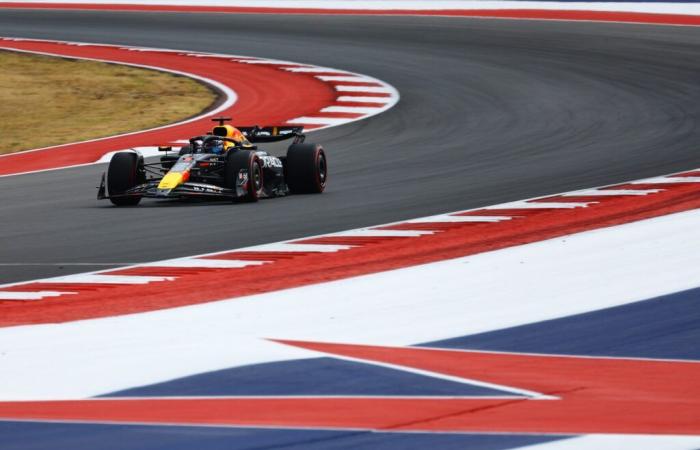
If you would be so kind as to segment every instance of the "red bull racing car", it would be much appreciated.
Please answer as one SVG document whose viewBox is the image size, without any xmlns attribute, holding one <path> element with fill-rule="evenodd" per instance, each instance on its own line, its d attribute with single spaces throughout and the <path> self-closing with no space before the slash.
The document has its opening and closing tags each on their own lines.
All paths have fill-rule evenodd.
<svg viewBox="0 0 700 450">
<path fill-rule="evenodd" d="M 212 120 L 219 122 L 209 134 L 192 137 L 187 144 L 174 153 L 172 147 L 158 147 L 164 154 L 158 162 L 147 163 L 138 151 L 122 151 L 114 154 L 98 188 L 98 199 L 108 199 L 116 206 L 136 206 L 142 198 L 220 198 L 240 202 L 255 202 L 260 198 L 277 197 L 292 194 L 324 192 L 327 180 L 327 166 L 326 155 L 321 145 L 304 142 L 303 127 L 288 126 L 270 127 L 235 127 L 226 123 L 230 118 L 219 117 Z M 273 156 L 257 148 L 256 144 L 280 141 L 293 138 L 285 156 Z"/>
</svg>

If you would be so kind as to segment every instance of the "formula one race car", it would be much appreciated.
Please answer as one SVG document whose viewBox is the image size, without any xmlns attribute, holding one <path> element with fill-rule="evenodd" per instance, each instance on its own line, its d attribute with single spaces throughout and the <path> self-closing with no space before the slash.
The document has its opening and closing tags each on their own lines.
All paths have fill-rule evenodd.
<svg viewBox="0 0 700 450">
<path fill-rule="evenodd" d="M 169 147 L 158 147 L 164 153 L 159 162 L 145 163 L 142 155 L 136 151 L 123 151 L 113 154 L 106 174 L 102 174 L 97 199 L 108 199 L 116 206 L 137 205 L 143 197 L 164 199 L 192 197 L 221 198 L 239 202 L 254 202 L 261 198 L 275 197 L 301 193 L 320 193 L 324 190 L 327 179 L 327 163 L 324 150 L 320 145 L 304 143 L 303 127 L 286 126 L 272 127 L 234 127 L 226 123 L 230 118 L 219 117 L 214 119 L 218 124 L 211 133 L 194 137 L 176 153 Z M 276 157 L 258 149 L 256 144 L 281 141 L 292 138 L 293 142 L 288 148 L 286 156 Z"/>
</svg>

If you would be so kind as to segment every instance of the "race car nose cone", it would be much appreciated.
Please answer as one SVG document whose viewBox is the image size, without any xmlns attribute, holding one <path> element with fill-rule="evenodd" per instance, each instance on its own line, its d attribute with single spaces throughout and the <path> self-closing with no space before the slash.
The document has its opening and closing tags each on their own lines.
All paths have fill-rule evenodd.
<svg viewBox="0 0 700 450">
<path fill-rule="evenodd" d="M 156 196 L 159 197 L 168 197 L 172 189 L 160 189 L 160 188 L 156 190 Z"/>
</svg>

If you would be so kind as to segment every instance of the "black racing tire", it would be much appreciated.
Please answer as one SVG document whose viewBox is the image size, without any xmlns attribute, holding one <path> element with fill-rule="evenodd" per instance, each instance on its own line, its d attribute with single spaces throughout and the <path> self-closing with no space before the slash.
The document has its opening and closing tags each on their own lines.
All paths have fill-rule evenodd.
<svg viewBox="0 0 700 450">
<path fill-rule="evenodd" d="M 138 154 L 131 152 L 118 152 L 113 155 L 108 166 L 107 181 L 107 188 L 109 197 L 120 195 L 128 190 L 140 184 L 145 183 L 145 172 L 143 166 L 143 158 Z M 117 206 L 135 206 L 141 201 L 141 196 L 130 196 L 128 197 L 118 197 L 110 198 L 110 201 Z"/>
<path fill-rule="evenodd" d="M 248 180 L 244 187 L 245 194 L 233 199 L 236 202 L 257 202 L 264 188 L 263 170 L 262 165 L 256 153 L 252 151 L 238 150 L 231 150 L 227 157 L 225 173 L 225 179 L 226 187 L 236 192 L 239 175 L 242 170 L 246 170 L 248 174 Z"/>
<path fill-rule="evenodd" d="M 299 194 L 322 193 L 326 186 L 328 174 L 328 167 L 325 153 L 321 145 L 310 143 L 294 144 L 288 148 L 285 164 L 286 183 L 292 194 Z"/>
<path fill-rule="evenodd" d="M 178 153 L 178 156 L 182 156 L 183 155 L 192 153 L 191 145 L 189 144 L 188 144 L 181 147 Z"/>
</svg>

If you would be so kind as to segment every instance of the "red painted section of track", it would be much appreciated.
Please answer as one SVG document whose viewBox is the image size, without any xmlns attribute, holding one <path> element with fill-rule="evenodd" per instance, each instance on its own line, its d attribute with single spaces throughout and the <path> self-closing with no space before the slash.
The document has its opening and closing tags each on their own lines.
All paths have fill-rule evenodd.
<svg viewBox="0 0 700 450">
<path fill-rule="evenodd" d="M 694 26 L 700 25 L 700 16 L 677 14 L 667 14 L 623 12 L 528 9 L 474 9 L 470 10 L 460 9 L 429 10 L 393 9 L 383 10 L 361 9 L 280 8 L 264 7 L 236 7 L 181 5 L 90 4 L 50 3 L 14 3 L 0 2 L 0 8 L 58 9 L 77 10 L 104 10 L 154 12 L 222 13 L 237 14 L 296 14 L 319 15 L 369 15 L 412 16 L 442 16 L 488 18 L 546 20 L 590 21 L 638 23 Z"/>
<path fill-rule="evenodd" d="M 589 433 L 700 434 L 700 366 L 697 362 L 554 356 L 402 347 L 384 347 L 287 341 L 280 342 L 334 356 L 349 357 L 363 361 L 390 364 L 398 368 L 417 369 L 464 379 L 476 380 L 538 392 L 555 398 L 535 399 L 517 395 L 512 398 L 393 398 L 389 397 L 319 398 L 162 398 L 96 399 L 64 401 L 0 402 L 0 417 L 16 420 L 54 420 L 140 423 L 332 428 L 406 431 L 479 432 L 519 432 L 580 434 Z"/>
<path fill-rule="evenodd" d="M 0 301 L 0 326 L 62 322 L 157 310 L 220 300 L 308 285 L 475 254 L 579 232 L 687 210 L 700 208 L 700 183 L 689 177 L 687 183 L 656 183 L 648 186 L 663 191 L 643 196 L 600 196 L 586 208 L 530 210 L 526 209 L 493 209 L 462 212 L 454 215 L 515 215 L 514 219 L 492 223 L 404 223 L 376 228 L 394 230 L 432 230 L 434 234 L 412 237 L 380 237 L 376 238 L 324 237 L 325 243 L 355 245 L 349 249 L 330 253 L 305 252 L 300 253 L 235 251 L 204 257 L 209 259 L 262 260 L 269 261 L 263 265 L 229 269 L 207 268 L 136 267 L 102 272 L 103 275 L 145 275 L 178 277 L 173 281 L 152 282 L 145 285 L 26 283 L 11 287 L 0 288 L 0 292 L 23 292 L 54 291 L 79 293 L 30 301 Z M 609 189 L 644 189 L 646 185 L 630 184 L 613 187 Z M 560 199 L 541 199 L 534 202 L 559 203 Z M 224 273 L 227 283 L 221 282 Z M 319 243 L 316 239 L 306 243 Z M 700 175 L 699 171 L 688 175 Z"/>
<path fill-rule="evenodd" d="M 213 80 L 233 89 L 238 96 L 236 104 L 218 114 L 234 117 L 237 125 L 272 125 L 281 124 L 294 117 L 315 114 L 322 108 L 335 102 L 336 96 L 331 86 L 306 73 L 296 73 L 280 70 L 279 66 L 264 64 L 248 64 L 226 58 L 194 56 L 185 52 L 159 51 L 137 51 L 119 47 L 96 45 L 78 45 L 58 42 L 23 40 L 0 40 L 0 49 L 12 49 L 47 53 L 60 56 L 99 59 L 120 63 L 127 63 L 151 66 L 193 74 Z M 156 146 L 204 133 L 211 128 L 210 115 L 192 122 L 159 129 L 92 141 L 52 147 L 47 149 L 0 156 L 0 175 L 28 172 L 64 167 L 95 162 L 107 152 L 143 146 Z"/>
</svg>

